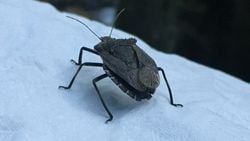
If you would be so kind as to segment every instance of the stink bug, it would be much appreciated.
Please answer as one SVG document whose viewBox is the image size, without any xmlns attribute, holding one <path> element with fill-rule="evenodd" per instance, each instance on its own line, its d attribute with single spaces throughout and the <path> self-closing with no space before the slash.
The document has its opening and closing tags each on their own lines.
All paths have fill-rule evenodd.
<svg viewBox="0 0 250 141">
<path fill-rule="evenodd" d="M 132 38 L 126 39 L 116 39 L 111 37 L 112 31 L 114 26 L 114 22 L 109 36 L 101 37 L 97 35 L 85 24 L 79 20 L 68 16 L 67 17 L 79 22 L 89 29 L 93 34 L 101 40 L 101 42 L 94 46 L 94 50 L 86 47 L 81 47 L 79 55 L 78 62 L 71 60 L 75 65 L 79 66 L 79 67 L 68 86 L 59 86 L 59 88 L 70 89 L 77 75 L 83 66 L 102 67 L 105 73 L 93 79 L 93 84 L 96 91 L 105 109 L 109 116 L 109 118 L 106 123 L 112 120 L 113 116 L 106 105 L 104 101 L 96 84 L 99 81 L 107 77 L 111 78 L 114 83 L 119 86 L 120 89 L 132 98 L 138 101 L 145 99 L 150 99 L 159 85 L 160 81 L 158 70 L 162 73 L 168 89 L 170 97 L 170 104 L 174 106 L 178 106 L 182 107 L 182 104 L 174 104 L 172 93 L 165 74 L 164 70 L 156 65 L 155 61 L 146 53 L 140 48 L 136 44 L 136 39 Z M 88 62 L 82 62 L 82 56 L 83 50 L 94 54 L 100 56 L 104 63 Z M 116 16 L 115 22 L 119 16 L 124 9 Z"/>
</svg>

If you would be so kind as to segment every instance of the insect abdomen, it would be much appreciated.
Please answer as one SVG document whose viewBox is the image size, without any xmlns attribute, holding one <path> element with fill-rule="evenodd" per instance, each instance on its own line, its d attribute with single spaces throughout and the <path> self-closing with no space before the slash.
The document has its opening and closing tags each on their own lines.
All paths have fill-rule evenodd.
<svg viewBox="0 0 250 141">
<path fill-rule="evenodd" d="M 105 66 L 103 68 L 106 73 L 117 86 L 124 92 L 132 98 L 138 101 L 141 101 L 141 99 L 150 99 L 152 96 L 149 94 L 145 94 L 147 93 L 140 92 L 134 89 L 130 86 L 127 83 L 117 76 L 109 69 Z"/>
</svg>

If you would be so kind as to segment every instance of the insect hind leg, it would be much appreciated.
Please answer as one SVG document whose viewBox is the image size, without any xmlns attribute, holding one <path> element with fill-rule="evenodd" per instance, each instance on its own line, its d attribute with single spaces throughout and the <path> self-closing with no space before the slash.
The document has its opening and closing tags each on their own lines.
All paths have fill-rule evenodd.
<svg viewBox="0 0 250 141">
<path fill-rule="evenodd" d="M 82 63 L 82 57 L 83 51 L 87 51 L 94 54 L 99 55 L 99 53 L 98 52 L 94 50 L 83 46 L 83 48 L 82 46 L 79 53 L 78 62 L 74 61 L 76 60 L 71 59 L 71 63 L 72 62 L 76 65 L 81 65 Z"/>
<path fill-rule="evenodd" d="M 93 81 L 92 81 L 94 86 L 99 98 L 100 98 L 102 104 L 104 108 L 108 114 L 109 115 L 109 119 L 108 120 L 107 119 L 105 123 L 108 123 L 110 121 L 112 121 L 113 117 L 112 113 L 110 112 L 103 99 L 97 86 L 96 83 L 101 80 L 109 76 L 106 74 L 102 74 L 104 75 L 101 75 L 93 79 Z"/>
<path fill-rule="evenodd" d="M 167 80 L 164 70 L 162 68 L 158 67 L 158 71 L 161 71 L 163 75 L 163 77 L 165 81 L 169 92 L 170 100 L 170 104 L 177 107 L 183 107 L 183 105 L 181 104 L 175 104 L 173 98 L 170 86 Z"/>
</svg>

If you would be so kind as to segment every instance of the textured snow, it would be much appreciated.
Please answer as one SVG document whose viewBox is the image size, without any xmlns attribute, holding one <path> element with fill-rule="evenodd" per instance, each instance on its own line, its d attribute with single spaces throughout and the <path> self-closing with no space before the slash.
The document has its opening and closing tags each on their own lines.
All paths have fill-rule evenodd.
<svg viewBox="0 0 250 141">
<path fill-rule="evenodd" d="M 177 108 L 170 105 L 166 86 L 163 80 L 152 99 L 148 101 L 136 102 L 125 94 L 107 78 L 98 82 L 98 86 L 107 104 L 114 116 L 114 120 L 107 124 L 103 123 L 108 117 L 99 100 L 92 84 L 92 79 L 102 74 L 103 70 L 99 68 L 88 67 L 82 69 L 71 90 L 59 90 L 57 85 L 67 85 L 76 71 L 77 67 L 70 63 L 70 59 L 77 59 L 80 46 L 86 46 L 91 48 L 100 41 L 85 28 L 78 23 L 65 17 L 66 13 L 61 13 L 48 4 L 27 0 L 0 0 L 0 7 L 0 79 L 0 141 L 80 141 L 91 140 L 114 141 L 161 141 L 250 141 L 250 84 L 216 70 L 195 63 L 176 55 L 165 54 L 152 49 L 144 42 L 138 39 L 138 45 L 154 58 L 158 65 L 165 70 L 171 86 L 176 103 L 182 103 L 185 107 Z M 110 28 L 97 22 L 73 15 L 88 25 L 100 36 L 108 35 Z M 100 57 L 84 52 L 84 61 L 101 62 Z M 135 37 L 115 29 L 112 37 L 121 38 Z"/>
</svg>

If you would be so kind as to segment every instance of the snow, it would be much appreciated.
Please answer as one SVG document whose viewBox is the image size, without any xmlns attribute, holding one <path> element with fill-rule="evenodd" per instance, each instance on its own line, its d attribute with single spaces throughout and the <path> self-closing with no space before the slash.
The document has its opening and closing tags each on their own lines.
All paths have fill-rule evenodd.
<svg viewBox="0 0 250 141">
<path fill-rule="evenodd" d="M 177 108 L 170 105 L 166 86 L 161 77 L 161 84 L 152 99 L 148 101 L 136 102 L 125 94 L 107 78 L 98 82 L 98 86 L 107 104 L 114 116 L 114 120 L 107 124 L 103 123 L 108 117 L 99 100 L 92 84 L 92 79 L 102 74 L 103 69 L 90 67 L 82 69 L 73 86 L 70 90 L 59 90 L 58 85 L 67 85 L 77 69 L 69 60 L 77 59 L 80 46 L 92 47 L 100 41 L 83 26 L 76 22 L 65 17 L 69 13 L 61 13 L 48 4 L 29 0 L 11 0 L 7 1 L 0 1 L 0 58 L 1 62 L 0 73 L 0 141 L 79 141 L 92 140 L 115 141 L 158 141 L 162 140 L 167 141 L 250 141 L 250 88 L 249 84 L 219 71 L 195 63 L 176 55 L 162 53 L 155 50 L 137 37 L 138 45 L 154 58 L 158 65 L 165 70 L 171 86 L 176 103 L 182 103 L 185 107 Z M 110 28 L 97 22 L 89 20 L 83 17 L 72 15 L 85 23 L 100 36 L 108 35 Z M 113 37 L 120 38 L 129 38 L 134 36 L 119 30 L 114 30 Z M 97 56 L 84 52 L 84 61 L 102 62 Z"/>
</svg>

